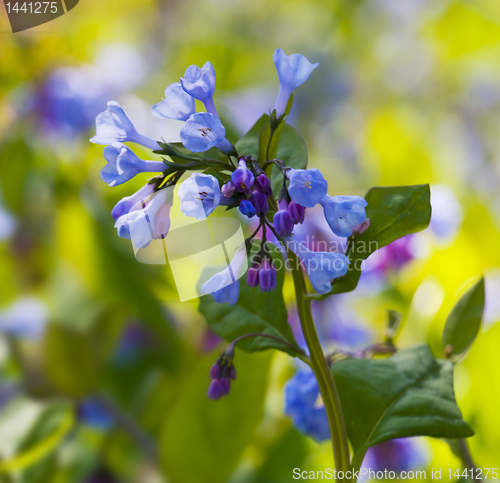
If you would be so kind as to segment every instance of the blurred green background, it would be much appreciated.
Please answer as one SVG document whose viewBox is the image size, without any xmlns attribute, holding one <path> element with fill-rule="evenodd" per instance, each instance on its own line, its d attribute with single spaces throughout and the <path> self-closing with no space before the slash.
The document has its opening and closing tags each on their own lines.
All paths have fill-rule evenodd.
<svg viewBox="0 0 500 483">
<path fill-rule="evenodd" d="M 329 194 L 364 194 L 370 187 L 431 183 L 435 227 L 415 236 L 413 258 L 399 270 L 389 270 L 376 287 L 349 298 L 353 314 L 380 339 L 387 309 L 401 310 L 404 318 L 400 346 L 428 340 L 436 355 L 442 355 L 440 338 L 445 319 L 462 289 L 483 271 L 486 277 L 487 303 L 484 326 L 467 359 L 456 368 L 455 389 L 460 408 L 477 433 L 469 444 L 480 468 L 500 465 L 499 371 L 500 317 L 500 3 L 495 0 L 273 0 L 104 1 L 82 0 L 76 8 L 53 22 L 12 35 L 5 12 L 0 14 L 0 268 L 0 308 L 4 321 L 27 303 L 45 329 L 41 338 L 0 335 L 0 464 L 5 482 L 85 482 L 97 470 L 112 473 L 119 482 L 251 483 L 292 481 L 292 468 L 322 469 L 333 464 L 328 443 L 318 444 L 297 432 L 283 413 L 283 386 L 296 367 L 283 353 L 236 354 L 238 377 L 230 396 L 215 403 L 206 399 L 209 367 L 218 355 L 219 340 L 208 331 L 195 302 L 180 303 L 168 267 L 139 264 L 128 241 L 117 237 L 109 213 L 116 202 L 144 184 L 147 174 L 112 190 L 99 179 L 103 147 L 89 144 L 95 115 L 104 110 L 107 99 L 118 100 L 142 131 L 169 141 L 177 140 L 177 123 L 151 117 L 150 106 L 160 100 L 167 85 L 178 80 L 188 65 L 211 61 L 217 73 L 216 102 L 233 139 L 247 130 L 273 103 L 279 87 L 271 56 L 278 46 L 288 54 L 299 52 L 320 65 L 307 83 L 296 92 L 291 120 L 308 143 L 310 165 L 321 169 L 329 183 Z M 429 468 L 457 468 L 459 463 L 444 441 L 425 440 Z M 113 426 L 81 416 L 98 400 L 111 406 L 121 424 Z M 141 447 L 130 435 L 138 426 L 159 446 L 159 466 L 148 459 L 148 440 Z M 287 283 L 284 294 L 292 303 L 293 291 Z M 446 224 L 446 237 L 438 232 Z"/>
</svg>

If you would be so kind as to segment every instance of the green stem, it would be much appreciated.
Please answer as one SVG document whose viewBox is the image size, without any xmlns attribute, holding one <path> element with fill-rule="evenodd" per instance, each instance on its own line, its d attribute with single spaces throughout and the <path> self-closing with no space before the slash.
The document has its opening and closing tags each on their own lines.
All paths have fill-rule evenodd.
<svg viewBox="0 0 500 483">
<path fill-rule="evenodd" d="M 475 471 L 477 468 L 473 460 L 466 439 L 456 439 L 456 447 L 458 450 L 460 459 L 461 459 L 464 466 L 467 470 L 472 470 L 474 478 L 471 480 L 476 481 L 475 475 Z"/>
<path fill-rule="evenodd" d="M 346 429 L 339 397 L 315 327 L 310 308 L 311 299 L 307 297 L 307 292 L 303 274 L 299 260 L 293 252 L 287 250 L 288 257 L 291 261 L 291 268 L 296 294 L 298 311 L 303 332 L 310 353 L 311 367 L 317 379 L 328 419 L 332 440 L 335 468 L 339 471 L 344 471 L 344 475 L 350 468 L 349 449 Z"/>
<path fill-rule="evenodd" d="M 351 467 L 353 473 L 359 471 L 361 467 L 364 460 L 366 454 L 366 450 L 364 451 L 358 452 L 353 455 Z"/>
</svg>

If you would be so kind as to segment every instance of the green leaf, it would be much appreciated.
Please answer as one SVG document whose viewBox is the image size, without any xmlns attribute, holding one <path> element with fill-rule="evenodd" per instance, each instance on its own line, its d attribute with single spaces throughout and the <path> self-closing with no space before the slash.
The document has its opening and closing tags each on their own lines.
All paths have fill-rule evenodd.
<svg viewBox="0 0 500 483">
<path fill-rule="evenodd" d="M 253 288 L 248 286 L 244 276 L 240 281 L 240 295 L 237 304 L 231 307 L 227 304 L 218 304 L 210 294 L 200 298 L 199 311 L 206 319 L 209 326 L 215 333 L 226 340 L 231 341 L 244 334 L 259 332 L 272 335 L 296 344 L 288 320 L 286 308 L 282 293 L 284 278 L 284 269 L 278 270 L 276 291 L 268 293 L 262 293 L 259 287 Z M 290 348 L 276 341 L 262 337 L 253 337 L 242 341 L 237 346 L 247 351 L 258 351 L 273 348 L 295 355 Z M 283 267 L 281 253 L 273 244 L 267 244 L 278 268 Z"/>
<path fill-rule="evenodd" d="M 265 128 L 269 121 L 269 116 L 264 113 L 257 121 L 249 131 L 236 142 L 235 146 L 239 154 L 244 156 L 250 155 L 257 160 L 259 155 L 259 138 L 262 131 Z"/>
<path fill-rule="evenodd" d="M 449 361 L 436 359 L 427 345 L 419 345 L 401 351 L 385 359 L 348 359 L 332 363 L 332 372 L 338 390 L 345 419 L 348 435 L 357 458 L 370 447 L 391 439 L 414 436 L 430 436 L 440 438 L 464 438 L 472 436 L 474 432 L 463 419 L 455 400 L 453 385 L 453 364 Z"/>
<path fill-rule="evenodd" d="M 231 383 L 231 393 L 217 401 L 209 400 L 206 395 L 210 380 L 208 375 L 215 358 L 214 356 L 205 359 L 198 364 L 192 374 L 186 376 L 180 388 L 176 403 L 166 411 L 159 444 L 161 463 L 165 479 L 172 483 L 197 483 L 201 482 L 226 483 L 239 464 L 245 449 L 252 441 L 255 432 L 262 419 L 271 359 L 271 354 L 248 354 L 237 350 L 235 358 L 238 379 Z"/>
<path fill-rule="evenodd" d="M 361 275 L 361 266 L 363 261 L 375 251 L 404 236 L 424 230 L 428 226 L 431 217 L 430 188 L 428 184 L 422 185 L 391 187 L 376 187 L 369 190 L 365 196 L 367 202 L 366 213 L 370 221 L 370 227 L 362 234 L 349 237 L 349 247 L 348 256 L 351 262 L 347 274 L 333 282 L 330 294 L 349 292 L 355 289 Z"/>
<path fill-rule="evenodd" d="M 458 355 L 463 353 L 471 346 L 477 335 L 481 325 L 485 302 L 485 297 L 484 276 L 476 285 L 461 297 L 448 316 L 442 335 L 442 341 L 445 348 L 449 348 L 449 355 Z"/>
<path fill-rule="evenodd" d="M 308 159 L 308 153 L 306 144 L 304 140 L 297 130 L 288 124 L 284 124 L 283 130 L 281 134 L 281 138 L 278 150 L 276 154 L 276 158 L 282 160 L 286 166 L 296 169 L 304 169 L 307 167 Z M 283 185 L 283 175 L 278 167 L 274 165 L 272 169 L 271 178 L 272 187 L 275 198 L 277 197 Z"/>
</svg>

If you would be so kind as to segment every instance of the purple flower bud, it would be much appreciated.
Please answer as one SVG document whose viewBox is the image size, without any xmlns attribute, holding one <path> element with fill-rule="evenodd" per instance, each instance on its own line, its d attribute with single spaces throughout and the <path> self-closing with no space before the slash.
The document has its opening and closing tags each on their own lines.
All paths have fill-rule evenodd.
<svg viewBox="0 0 500 483">
<path fill-rule="evenodd" d="M 211 383 L 208 390 L 208 394 L 207 394 L 209 399 L 217 400 L 221 397 L 222 393 L 221 392 L 221 380 L 219 379 L 213 379 Z"/>
<path fill-rule="evenodd" d="M 245 199 L 240 202 L 239 209 L 242 214 L 250 218 L 251 218 L 256 215 L 256 210 L 254 206 L 250 201 Z"/>
<path fill-rule="evenodd" d="M 353 233 L 360 234 L 364 233 L 369 227 L 370 225 L 370 219 L 368 218 L 366 218 L 363 222 L 353 228 Z"/>
<path fill-rule="evenodd" d="M 239 167 L 232 173 L 231 180 L 233 184 L 238 192 L 244 192 L 248 194 L 254 183 L 255 178 L 253 174 L 247 167 L 246 161 L 242 158 L 239 162 Z"/>
<path fill-rule="evenodd" d="M 251 287 L 257 287 L 259 284 L 259 273 L 260 267 L 257 265 L 252 265 L 249 269 L 247 277 L 247 284 Z"/>
<path fill-rule="evenodd" d="M 267 199 L 267 195 L 258 190 L 254 190 L 250 196 L 249 201 L 252 203 L 256 210 L 257 215 L 265 215 L 269 210 L 268 200 Z"/>
<path fill-rule="evenodd" d="M 236 370 L 234 366 L 231 366 L 229 376 L 231 380 L 236 380 Z"/>
<path fill-rule="evenodd" d="M 221 191 L 223 196 L 227 197 L 231 197 L 234 193 L 235 192 L 235 188 L 234 184 L 230 181 L 229 181 L 223 185 Z"/>
<path fill-rule="evenodd" d="M 279 238 L 289 236 L 292 232 L 294 228 L 294 224 L 290 218 L 288 211 L 284 210 L 280 210 L 275 214 L 273 219 L 274 228 Z"/>
<path fill-rule="evenodd" d="M 228 377 L 224 377 L 219 380 L 220 382 L 219 386 L 220 390 L 220 394 L 221 396 L 229 394 L 230 390 L 230 380 Z"/>
<path fill-rule="evenodd" d="M 291 201 L 288 207 L 288 213 L 291 221 L 295 224 L 302 224 L 305 218 L 305 207 L 293 201 Z"/>
<path fill-rule="evenodd" d="M 270 181 L 268 177 L 265 173 L 261 173 L 256 179 L 255 182 L 256 186 L 259 190 L 260 191 L 265 194 L 268 195 L 272 194 L 271 185 Z"/>
<path fill-rule="evenodd" d="M 217 360 L 212 366 L 210 370 L 210 377 L 212 380 L 217 379 L 219 379 L 221 374 L 221 369 L 220 360 Z"/>
<path fill-rule="evenodd" d="M 275 289 L 277 285 L 277 277 L 276 270 L 272 264 L 269 259 L 264 259 L 262 263 L 261 270 L 260 268 L 259 275 L 260 287 L 262 292 L 268 292 Z"/>
</svg>

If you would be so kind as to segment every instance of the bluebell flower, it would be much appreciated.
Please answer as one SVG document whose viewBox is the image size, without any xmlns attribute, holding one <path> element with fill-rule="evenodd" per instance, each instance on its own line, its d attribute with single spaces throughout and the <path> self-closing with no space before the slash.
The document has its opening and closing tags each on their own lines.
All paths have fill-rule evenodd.
<svg viewBox="0 0 500 483">
<path fill-rule="evenodd" d="M 293 91 L 307 80 L 310 76 L 312 72 L 319 64 L 311 64 L 306 57 L 300 54 L 294 54 L 287 56 L 282 49 L 277 48 L 273 56 L 273 61 L 277 70 L 278 76 L 280 83 L 280 88 L 275 107 L 278 119 L 284 113 L 289 99 Z"/>
<path fill-rule="evenodd" d="M 365 220 L 366 216 L 365 208 L 368 204 L 365 199 L 359 196 L 331 196 L 327 195 L 319 202 L 324 210 L 325 217 L 331 229 L 338 236 L 347 237 L 353 234 L 353 228 L 360 224 Z"/>
<path fill-rule="evenodd" d="M 41 338 L 44 332 L 48 318 L 46 308 L 41 302 L 34 298 L 26 297 L 18 300 L 8 308 L 0 313 L 0 333 L 12 336 L 35 340 Z"/>
<path fill-rule="evenodd" d="M 290 181 L 288 191 L 291 198 L 294 202 L 307 208 L 312 208 L 326 196 L 328 188 L 328 184 L 321 172 L 317 169 L 313 168 L 308 170 L 298 169 L 299 170 L 292 169 L 287 171 L 287 175 Z"/>
<path fill-rule="evenodd" d="M 240 202 L 239 207 L 239 211 L 244 215 L 250 218 L 254 217 L 257 213 L 255 206 L 253 205 L 251 201 L 245 199 Z"/>
<path fill-rule="evenodd" d="M 401 438 L 387 441 L 368 449 L 362 468 L 366 468 L 375 472 L 388 470 L 398 473 L 405 471 L 413 471 L 423 467 L 427 464 L 428 457 L 426 449 L 418 438 Z"/>
<path fill-rule="evenodd" d="M 232 306 L 238 301 L 240 288 L 238 278 L 242 268 L 243 264 L 246 260 L 246 250 L 239 250 L 232 259 L 228 267 L 216 274 L 204 283 L 201 290 L 202 294 L 211 294 L 217 303 L 227 303 Z"/>
<path fill-rule="evenodd" d="M 116 142 L 104 148 L 103 153 L 107 163 L 101 170 L 100 175 L 102 180 L 107 183 L 110 187 L 116 186 L 127 182 L 141 172 L 161 172 L 165 170 L 166 166 L 163 162 L 153 161 L 146 161 L 139 158 L 132 150 L 122 143 Z"/>
<path fill-rule="evenodd" d="M 274 228 L 278 237 L 282 237 L 291 235 L 295 226 L 293 222 L 290 218 L 289 214 L 287 210 L 281 210 L 276 212 L 273 219 Z"/>
<path fill-rule="evenodd" d="M 286 383 L 284 391 L 285 393 L 285 406 L 284 411 L 292 420 L 295 426 L 303 433 L 311 437 L 320 442 L 330 439 L 329 426 L 325 408 L 320 397 L 320 390 L 315 376 L 311 369 L 307 369 L 299 371 Z"/>
<path fill-rule="evenodd" d="M 172 190 L 168 188 L 159 191 L 146 201 L 144 208 L 131 211 L 117 219 L 115 225 L 119 236 L 127 239 L 131 239 L 136 249 L 147 247 L 153 239 L 164 238 L 168 233 L 170 226 L 170 219 L 169 215 L 172 204 Z"/>
<path fill-rule="evenodd" d="M 310 250 L 304 245 L 288 238 L 285 242 L 287 247 L 298 256 L 304 265 L 310 281 L 314 289 L 321 294 L 328 293 L 331 289 L 331 281 L 346 274 L 349 262 L 347 257 L 342 254 L 334 252 L 314 252 Z"/>
<path fill-rule="evenodd" d="M 295 224 L 301 224 L 304 222 L 305 218 L 305 207 L 299 204 L 294 201 L 291 201 L 288 206 L 287 210 L 291 221 Z"/>
<path fill-rule="evenodd" d="M 111 213 L 112 216 L 115 221 L 123 215 L 141 208 L 143 204 L 154 191 L 154 185 L 153 183 L 147 184 L 135 193 L 132 195 L 123 198 L 116 204 Z"/>
<path fill-rule="evenodd" d="M 213 147 L 217 147 L 225 152 L 230 152 L 234 149 L 231 144 L 225 137 L 225 128 L 219 118 L 209 113 L 195 113 L 189 118 L 183 126 L 180 132 L 180 137 L 183 144 L 186 148 L 193 152 L 205 152 Z"/>
<path fill-rule="evenodd" d="M 213 176 L 200 173 L 194 173 L 186 180 L 181 184 L 178 191 L 178 195 L 181 201 L 180 209 L 185 216 L 194 217 L 200 221 L 206 219 L 215 209 L 219 205 L 221 198 L 221 190 L 217 179 Z"/>
<path fill-rule="evenodd" d="M 213 95 L 215 91 L 216 80 L 214 68 L 210 62 L 206 62 L 204 66 L 200 68 L 195 65 L 189 66 L 186 71 L 184 77 L 180 79 L 182 87 L 186 93 L 203 102 L 207 111 L 215 116 L 218 116 L 213 100 Z"/>
<path fill-rule="evenodd" d="M 253 173 L 248 169 L 246 161 L 244 159 L 240 159 L 238 163 L 238 168 L 232 173 L 231 178 L 231 182 L 234 186 L 236 191 L 243 193 L 249 194 L 255 180 Z"/>
<path fill-rule="evenodd" d="M 89 140 L 93 143 L 107 145 L 116 142 L 133 142 L 140 144 L 153 150 L 159 149 L 158 143 L 152 138 L 138 131 L 125 113 L 122 107 L 116 101 L 109 101 L 107 105 L 107 110 L 99 114 L 96 118 L 96 135 Z"/>
<path fill-rule="evenodd" d="M 267 196 L 263 193 L 257 189 L 254 189 L 252 193 L 249 198 L 249 200 L 255 208 L 257 215 L 266 215 L 269 210 L 269 206 Z"/>
<path fill-rule="evenodd" d="M 114 422 L 114 418 L 98 400 L 90 398 L 78 403 L 77 410 L 78 419 L 83 423 L 103 431 L 110 429 Z"/>
<path fill-rule="evenodd" d="M 259 282 L 261 290 L 263 293 L 276 289 L 277 283 L 277 276 L 276 269 L 273 264 L 270 260 L 266 258 L 262 262 L 259 273 Z"/>
<path fill-rule="evenodd" d="M 195 99 L 190 95 L 185 92 L 180 83 L 174 83 L 165 88 L 165 98 L 161 101 L 153 106 L 152 113 L 156 118 L 169 118 L 183 121 L 187 121 L 191 115 L 196 112 L 195 105 Z"/>
</svg>

